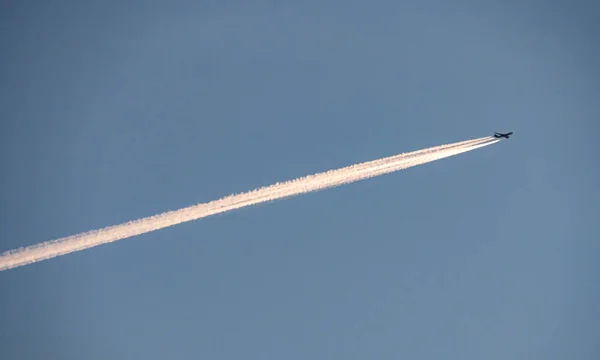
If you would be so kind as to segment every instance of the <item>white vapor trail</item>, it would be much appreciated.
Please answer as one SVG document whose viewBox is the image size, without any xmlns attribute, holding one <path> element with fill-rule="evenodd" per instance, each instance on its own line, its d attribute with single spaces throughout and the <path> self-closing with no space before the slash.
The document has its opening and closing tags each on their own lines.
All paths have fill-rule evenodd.
<svg viewBox="0 0 600 360">
<path fill-rule="evenodd" d="M 310 192 L 321 190 L 382 175 L 459 154 L 498 142 L 494 137 L 485 137 L 476 139 L 438 146 L 357 164 L 288 181 L 256 189 L 248 192 L 232 195 L 216 200 L 128 222 L 33 245 L 8 251 L 0 255 L 0 271 L 44 260 L 153 231 L 190 221 L 260 203 L 272 201 Z"/>
</svg>

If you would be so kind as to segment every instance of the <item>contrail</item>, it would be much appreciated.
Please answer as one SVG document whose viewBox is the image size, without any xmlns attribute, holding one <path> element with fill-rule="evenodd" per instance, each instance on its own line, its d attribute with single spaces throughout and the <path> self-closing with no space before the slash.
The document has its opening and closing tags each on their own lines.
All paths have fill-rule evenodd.
<svg viewBox="0 0 600 360">
<path fill-rule="evenodd" d="M 499 140 L 492 137 L 484 137 L 476 139 L 438 146 L 374 160 L 299 178 L 256 189 L 245 193 L 235 194 L 216 200 L 120 224 L 86 232 L 8 251 L 0 255 L 0 271 L 44 260 L 153 231 L 190 221 L 260 203 L 267 202 L 316 191 L 366 179 L 434 161 L 469 151 L 498 142 Z"/>
</svg>

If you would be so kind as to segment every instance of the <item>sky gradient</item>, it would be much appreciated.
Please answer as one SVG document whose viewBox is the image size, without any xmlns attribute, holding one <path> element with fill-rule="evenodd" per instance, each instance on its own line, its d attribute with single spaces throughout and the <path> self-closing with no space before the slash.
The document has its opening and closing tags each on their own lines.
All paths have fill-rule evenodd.
<svg viewBox="0 0 600 360">
<path fill-rule="evenodd" d="M 600 6 L 593 1 L 336 1 L 272 2 L 112 1 L 7 1 L 0 4 L 0 252 L 179 208 L 305 175 L 412 150 L 514 130 L 512 139 L 459 156 L 358 183 L 224 214 L 0 273 L 0 358 L 121 359 L 129 358 L 292 359 L 440 359 L 596 359 L 600 357 L 600 280 L 598 131 L 600 110 Z"/>
</svg>

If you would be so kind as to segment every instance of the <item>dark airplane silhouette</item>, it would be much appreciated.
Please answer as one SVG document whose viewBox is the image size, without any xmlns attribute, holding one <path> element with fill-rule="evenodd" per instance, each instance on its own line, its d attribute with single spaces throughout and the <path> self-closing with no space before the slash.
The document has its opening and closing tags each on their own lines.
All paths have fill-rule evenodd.
<svg viewBox="0 0 600 360">
<path fill-rule="evenodd" d="M 499 138 L 504 138 L 509 139 L 509 138 L 513 133 L 514 132 L 510 132 L 505 134 L 495 132 L 494 135 L 494 137 Z"/>
</svg>

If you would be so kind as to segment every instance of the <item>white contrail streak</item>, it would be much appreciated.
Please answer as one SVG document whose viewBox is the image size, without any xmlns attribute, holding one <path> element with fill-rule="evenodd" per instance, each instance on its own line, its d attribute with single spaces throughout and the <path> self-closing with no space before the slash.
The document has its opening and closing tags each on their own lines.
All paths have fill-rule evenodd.
<svg viewBox="0 0 600 360">
<path fill-rule="evenodd" d="M 142 234 L 186 222 L 260 203 L 281 199 L 301 194 L 325 189 L 378 176 L 470 151 L 500 141 L 491 137 L 482 138 L 438 146 L 353 165 L 338 169 L 307 176 L 253 190 L 245 193 L 235 194 L 216 200 L 128 222 L 33 245 L 8 251 L 0 255 L 0 271 L 28 264 Z"/>
</svg>

